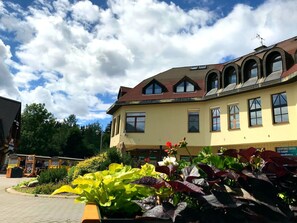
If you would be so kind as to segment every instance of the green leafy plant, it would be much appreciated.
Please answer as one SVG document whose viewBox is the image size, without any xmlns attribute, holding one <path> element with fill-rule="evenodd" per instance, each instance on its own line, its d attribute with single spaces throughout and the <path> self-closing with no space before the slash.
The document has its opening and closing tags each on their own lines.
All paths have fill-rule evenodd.
<svg viewBox="0 0 297 223">
<path fill-rule="evenodd" d="M 56 183 L 60 181 L 65 179 L 67 176 L 67 169 L 65 168 L 54 168 L 52 169 L 48 169 L 41 172 L 38 178 L 38 180 L 39 184 L 54 183 Z"/>
<path fill-rule="evenodd" d="M 139 200 L 154 194 L 154 189 L 137 184 L 133 184 L 132 182 L 145 176 L 153 176 L 158 178 L 159 174 L 155 171 L 155 167 L 150 164 L 146 164 L 139 168 L 133 168 L 127 165 L 113 163 L 109 165 L 108 170 L 98 171 L 98 172 L 86 174 L 77 178 L 72 182 L 72 186 L 68 185 L 63 186 L 55 191 L 52 195 L 65 192 L 79 195 L 79 197 L 75 200 L 86 203 L 95 203 L 100 207 L 101 213 L 105 216 L 125 216 L 123 217 L 133 216 L 141 211 L 140 207 L 132 200 Z"/>
<path fill-rule="evenodd" d="M 61 181 L 57 183 L 48 183 L 40 185 L 38 185 L 34 188 L 33 189 L 31 193 L 36 194 L 48 194 L 48 195 L 52 194 L 55 190 L 59 188 L 66 183 L 62 181 Z"/>
<path fill-rule="evenodd" d="M 132 161 L 130 155 L 126 154 L 120 154 L 117 150 L 116 148 L 110 148 L 105 152 L 93 157 L 80 162 L 76 165 L 76 167 L 72 176 L 72 181 L 80 175 L 83 175 L 87 173 L 93 173 L 99 171 L 101 171 L 107 169 L 110 164 L 113 163 L 121 163 L 125 164 L 130 165 Z"/>
</svg>

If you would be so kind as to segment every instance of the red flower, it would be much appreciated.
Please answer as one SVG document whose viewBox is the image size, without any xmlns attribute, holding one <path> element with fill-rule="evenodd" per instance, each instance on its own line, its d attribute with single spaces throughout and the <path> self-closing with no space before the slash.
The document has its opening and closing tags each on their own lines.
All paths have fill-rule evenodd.
<svg viewBox="0 0 297 223">
<path fill-rule="evenodd" d="M 171 148 L 172 147 L 172 143 L 168 141 L 166 144 L 167 147 Z"/>
</svg>

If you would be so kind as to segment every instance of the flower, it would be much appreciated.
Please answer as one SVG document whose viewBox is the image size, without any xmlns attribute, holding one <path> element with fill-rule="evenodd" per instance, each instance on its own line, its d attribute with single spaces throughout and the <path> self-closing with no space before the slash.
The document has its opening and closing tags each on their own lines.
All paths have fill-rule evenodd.
<svg viewBox="0 0 297 223">
<path fill-rule="evenodd" d="M 169 140 L 167 143 L 166 141 L 166 146 L 170 148 L 172 147 L 172 144 Z"/>
<path fill-rule="evenodd" d="M 167 156 L 168 157 L 164 157 L 163 160 L 164 161 L 159 161 L 158 164 L 160 166 L 168 166 L 170 165 L 177 166 L 178 164 L 175 157 L 171 157 Z"/>
</svg>

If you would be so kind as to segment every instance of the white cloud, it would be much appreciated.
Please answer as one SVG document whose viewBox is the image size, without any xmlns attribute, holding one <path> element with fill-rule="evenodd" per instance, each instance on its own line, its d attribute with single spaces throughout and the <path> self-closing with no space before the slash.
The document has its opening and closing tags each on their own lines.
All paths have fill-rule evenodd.
<svg viewBox="0 0 297 223">
<path fill-rule="evenodd" d="M 10 83 L 10 92 L 13 88 L 16 96 L 16 86 L 20 89 L 23 103 L 41 102 L 59 118 L 64 118 L 71 114 L 75 114 L 83 120 L 101 118 L 106 118 L 105 110 L 112 102 L 102 98 L 102 95 L 111 94 L 111 98 L 116 95 L 120 86 L 133 87 L 145 78 L 170 68 L 180 66 L 213 63 L 217 63 L 227 56 L 237 57 L 250 52 L 260 44 L 255 37 L 258 32 L 265 40 L 265 44 L 269 45 L 279 41 L 296 35 L 297 5 L 295 0 L 268 0 L 257 8 L 252 8 L 243 4 L 238 4 L 226 17 L 204 8 L 196 8 L 185 11 L 173 3 L 169 4 L 155 0 L 111 0 L 107 1 L 108 8 L 103 9 L 87 0 L 71 2 L 67 0 L 48 1 L 40 0 L 30 7 L 28 11 L 22 11 L 19 6 L 11 13 L 11 6 L 0 1 L 0 38 L 6 31 L 8 36 L 14 35 L 15 40 L 19 42 L 13 53 L 16 58 L 6 59 L 6 64 L 0 61 L 0 69 L 5 71 L 6 81 Z M 0 47 L 0 54 L 10 58 L 8 47 L 1 42 Z M 13 67 L 17 71 L 13 74 L 14 85 L 6 65 Z"/>
<path fill-rule="evenodd" d="M 9 71 L 5 61 L 10 59 L 11 56 L 10 47 L 5 45 L 1 39 L 0 40 L 0 95 L 6 97 L 10 97 L 17 98 L 19 94 L 18 95 L 18 91 L 13 82 L 13 78 Z"/>
</svg>

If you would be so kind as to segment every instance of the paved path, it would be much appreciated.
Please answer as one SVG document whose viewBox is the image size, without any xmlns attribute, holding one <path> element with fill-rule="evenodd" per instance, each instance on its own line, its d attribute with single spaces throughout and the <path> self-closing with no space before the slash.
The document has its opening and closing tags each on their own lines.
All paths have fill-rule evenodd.
<svg viewBox="0 0 297 223">
<path fill-rule="evenodd" d="M 84 205 L 79 203 L 74 203 L 74 199 L 64 198 L 52 198 L 42 197 L 26 196 L 18 194 L 9 193 L 4 190 L 23 181 L 27 178 L 6 178 L 5 175 L 0 175 L 0 222 L 3 223 L 77 223 L 81 222 L 82 215 L 83 213 Z"/>
</svg>

